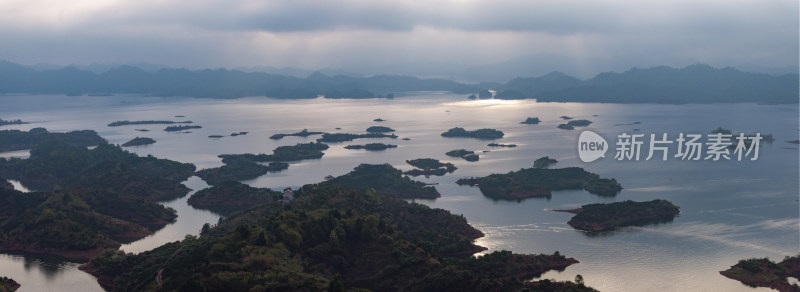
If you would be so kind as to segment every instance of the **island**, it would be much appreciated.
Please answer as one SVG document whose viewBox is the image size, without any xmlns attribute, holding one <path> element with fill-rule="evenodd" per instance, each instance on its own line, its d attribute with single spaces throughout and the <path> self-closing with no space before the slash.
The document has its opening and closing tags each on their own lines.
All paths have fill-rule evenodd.
<svg viewBox="0 0 800 292">
<path fill-rule="evenodd" d="M 327 144 L 310 142 L 311 143 L 301 143 L 291 146 L 280 146 L 273 150 L 273 154 L 226 154 L 218 155 L 219 158 L 222 158 L 223 163 L 228 163 L 235 160 L 242 159 L 248 160 L 254 162 L 273 162 L 280 161 L 287 162 L 304 160 L 309 159 L 319 159 L 324 155 L 323 151 L 329 148 Z"/>
<path fill-rule="evenodd" d="M 380 151 L 391 148 L 395 148 L 399 147 L 397 145 L 378 143 L 368 143 L 370 144 L 360 145 L 350 145 L 343 147 L 346 149 L 352 150 L 359 149 L 363 149 L 369 151 Z"/>
<path fill-rule="evenodd" d="M 592 122 L 588 120 L 582 119 L 580 120 L 571 120 L 567 122 L 567 125 L 574 127 L 584 127 L 589 125 L 593 123 Z"/>
<path fill-rule="evenodd" d="M 566 116 L 561 116 L 560 118 L 564 120 L 570 120 L 574 118 L 567 116 Z"/>
<path fill-rule="evenodd" d="M 574 130 L 574 126 L 567 124 L 559 124 L 557 127 L 557 128 L 565 130 Z"/>
<path fill-rule="evenodd" d="M 517 145 L 515 144 L 507 144 L 489 143 L 491 144 L 487 144 L 487 146 L 492 147 L 512 148 L 517 147 Z"/>
<path fill-rule="evenodd" d="M 171 132 L 178 132 L 191 129 L 198 129 L 202 128 L 201 126 L 197 125 L 180 125 L 176 126 L 168 126 L 168 127 L 164 129 L 164 131 Z"/>
<path fill-rule="evenodd" d="M 195 167 L 191 164 L 185 164 L 149 156 L 141 157 L 123 150 L 117 145 L 102 144 L 91 150 L 81 146 L 75 146 L 63 141 L 47 141 L 34 146 L 28 159 L 0 159 L 0 176 L 17 180 L 38 192 L 25 193 L 0 187 L 0 251 L 56 256 L 75 261 L 85 261 L 101 253 L 106 249 L 116 249 L 123 243 L 134 241 L 149 235 L 176 219 L 175 211 L 156 202 L 184 196 L 190 190 L 180 183 L 193 174 Z"/>
<path fill-rule="evenodd" d="M 207 137 L 214 139 L 219 139 L 225 137 L 222 135 L 210 135 Z"/>
<path fill-rule="evenodd" d="M 549 165 L 554 164 L 558 162 L 556 159 L 552 159 L 548 157 L 550 156 L 546 156 L 535 160 L 533 166 L 535 168 L 547 168 Z"/>
<path fill-rule="evenodd" d="M 270 172 L 275 172 L 284 170 L 289 167 L 288 163 L 282 162 L 271 162 L 267 165 L 263 165 L 246 159 L 228 159 L 222 167 L 205 169 L 195 172 L 195 175 L 201 178 L 210 185 L 217 185 L 224 182 L 234 180 L 246 180 L 256 178 Z"/>
<path fill-rule="evenodd" d="M 233 137 L 243 135 L 246 135 L 250 132 L 244 131 L 240 132 L 232 133 L 229 135 Z"/>
<path fill-rule="evenodd" d="M 22 286 L 21 285 L 13 280 L 13 279 L 2 276 L 4 277 L 0 277 L 0 292 L 13 292 L 20 288 Z"/>
<path fill-rule="evenodd" d="M 299 132 L 294 133 L 290 134 L 275 134 L 269 137 L 269 139 L 278 140 L 288 136 L 307 137 L 312 135 L 316 135 L 327 134 L 324 132 L 311 132 L 306 129 L 304 129 Z"/>
<path fill-rule="evenodd" d="M 157 143 L 154 139 L 146 137 L 135 137 L 135 138 L 123 144 L 122 143 L 122 147 L 126 147 L 137 146 L 147 145 Z"/>
<path fill-rule="evenodd" d="M 503 132 L 495 129 L 491 129 L 487 128 L 470 131 L 468 131 L 463 128 L 459 127 L 455 127 L 441 134 L 441 136 L 446 137 L 461 137 L 482 139 L 489 140 L 502 138 L 505 134 Z"/>
<path fill-rule="evenodd" d="M 26 132 L 18 130 L 4 130 L 0 131 L 0 152 L 31 149 L 40 143 L 50 141 L 62 141 L 72 145 L 84 147 L 95 146 L 108 143 L 107 141 L 98 135 L 98 133 L 92 130 L 87 130 L 75 131 L 64 133 L 53 133 L 49 132 L 44 128 L 34 128 Z"/>
<path fill-rule="evenodd" d="M 190 121 L 179 121 L 157 120 L 135 121 L 123 120 L 125 121 L 116 121 L 108 124 L 107 127 L 113 127 L 131 125 L 145 125 L 166 124 L 190 124 L 194 122 Z"/>
<path fill-rule="evenodd" d="M 576 167 L 552 169 L 529 168 L 502 174 L 494 174 L 484 177 L 459 179 L 456 183 L 462 185 L 478 186 L 485 196 L 496 199 L 515 200 L 534 197 L 551 197 L 554 190 L 585 189 L 591 193 L 603 196 L 613 196 L 623 188 L 613 179 L 602 179 L 596 174 L 586 171 L 582 168 Z"/>
<path fill-rule="evenodd" d="M 575 229 L 596 232 L 603 231 L 607 231 L 622 227 L 631 226 L 638 226 L 656 223 L 670 222 L 680 213 L 679 207 L 666 200 L 657 199 L 652 201 L 642 202 L 627 201 L 604 204 L 597 203 L 584 205 L 577 209 L 564 211 L 576 214 L 567 223 Z"/>
<path fill-rule="evenodd" d="M 345 133 L 325 133 L 316 141 L 319 142 L 331 143 L 340 142 L 344 142 L 351 141 L 356 139 L 371 138 L 388 138 L 395 139 L 399 136 L 393 134 L 389 135 L 381 133 L 354 134 Z"/>
<path fill-rule="evenodd" d="M 781 291 L 800 291 L 800 286 L 796 284 L 789 284 L 787 277 L 793 277 L 800 280 L 800 255 L 794 256 L 786 256 L 781 262 L 776 263 L 767 258 L 753 258 L 742 260 L 727 270 L 719 272 L 724 276 L 738 281 L 751 287 L 767 287 Z"/>
<path fill-rule="evenodd" d="M 382 195 L 405 199 L 410 199 L 414 198 L 423 199 L 435 199 L 441 196 L 435 188 L 424 183 L 412 180 L 406 176 L 399 170 L 388 164 L 361 164 L 349 173 L 326 181 L 325 184 L 335 184 L 363 190 L 374 190 Z"/>
<path fill-rule="evenodd" d="M 265 291 L 327 291 L 361 291 L 354 288 L 376 291 L 518 291 L 530 286 L 551 290 L 594 291 L 578 283 L 527 280 L 551 270 L 562 270 L 578 261 L 558 253 L 533 255 L 516 254 L 508 251 L 497 251 L 478 257 L 471 254 L 486 249 L 472 243 L 484 234 L 469 225 L 465 219 L 448 211 L 397 199 L 384 193 L 385 183 L 373 189 L 380 180 L 343 178 L 353 173 L 322 183 L 305 186 L 295 192 L 295 199 L 288 203 L 268 202 L 223 219 L 215 226 L 203 226 L 202 236 L 189 236 L 178 242 L 168 243 L 153 250 L 137 254 L 108 251 L 80 268 L 96 276 L 105 289 L 117 291 L 157 290 L 177 291 L 236 290 L 261 289 Z M 390 171 L 393 177 L 400 178 L 399 172 L 386 165 L 376 165 Z M 362 175 L 384 178 L 371 170 Z M 344 186 L 345 182 L 356 183 L 360 188 Z"/>
<path fill-rule="evenodd" d="M 445 174 L 454 172 L 457 168 L 451 163 L 443 163 L 438 160 L 430 158 L 419 158 L 421 159 L 406 160 L 406 164 L 407 163 L 417 168 L 410 171 L 403 172 L 407 175 L 416 176 L 423 175 L 428 176 L 432 175 L 441 176 Z"/>
<path fill-rule="evenodd" d="M 371 133 L 383 133 L 394 132 L 395 130 L 391 128 L 383 126 L 372 126 L 368 128 L 367 127 L 366 132 Z"/>
<path fill-rule="evenodd" d="M 372 121 L 376 122 L 384 122 L 385 120 L 381 118 L 377 118 Z"/>
<path fill-rule="evenodd" d="M 539 124 L 541 122 L 539 118 L 537 117 L 529 117 L 524 121 L 519 123 L 522 124 Z"/>
<path fill-rule="evenodd" d="M 445 155 L 453 157 L 459 157 L 468 161 L 472 162 L 477 161 L 479 160 L 479 156 L 476 154 L 474 154 L 474 151 L 470 151 L 463 149 L 459 149 L 455 150 L 452 150 L 445 153 Z"/>
<path fill-rule="evenodd" d="M 9 125 L 28 124 L 27 122 L 23 122 L 23 121 L 19 119 L 13 120 L 6 120 L 0 119 L 0 126 Z"/>
<path fill-rule="evenodd" d="M 255 206 L 279 200 L 282 193 L 265 188 L 254 188 L 236 181 L 226 181 L 209 188 L 198 191 L 189 198 L 187 202 L 193 207 L 200 209 L 206 209 L 224 216 L 229 216 L 235 212 L 246 210 Z"/>
<path fill-rule="evenodd" d="M 722 128 L 721 126 L 711 131 L 712 134 L 732 134 L 732 131 L 728 129 Z"/>
<path fill-rule="evenodd" d="M 151 130 L 147 129 L 135 129 L 136 131 L 143 132 L 148 132 Z"/>
</svg>

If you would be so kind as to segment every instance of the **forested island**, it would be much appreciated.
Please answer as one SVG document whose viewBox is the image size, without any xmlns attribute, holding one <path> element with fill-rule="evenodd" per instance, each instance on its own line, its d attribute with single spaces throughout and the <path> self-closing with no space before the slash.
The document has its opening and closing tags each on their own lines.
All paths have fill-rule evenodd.
<svg viewBox="0 0 800 292">
<path fill-rule="evenodd" d="M 549 270 L 561 270 L 578 261 L 559 254 L 522 255 L 504 251 L 494 252 L 477 258 L 469 256 L 482 249 L 471 242 L 484 234 L 468 225 L 463 217 L 452 215 L 447 211 L 398 200 L 379 191 L 355 189 L 331 182 L 305 186 L 296 192 L 296 199 L 284 207 L 277 203 L 267 203 L 234 216 L 207 230 L 200 237 L 188 236 L 183 241 L 169 243 L 153 250 L 136 255 L 110 251 L 82 266 L 83 270 L 94 274 L 106 289 L 117 291 L 144 291 L 167 290 L 192 291 L 215 290 L 266 290 L 321 291 L 331 287 L 343 290 L 360 288 L 376 291 L 455 291 L 520 290 L 526 287 L 544 284 L 559 289 L 576 286 L 575 291 L 594 291 L 576 283 L 525 281 Z"/>
<path fill-rule="evenodd" d="M 21 119 L 11 120 L 6 120 L 0 119 L 0 126 L 9 125 L 27 124 L 27 122 L 23 122 Z"/>
<path fill-rule="evenodd" d="M 356 139 L 371 138 L 387 138 L 396 139 L 398 136 L 391 134 L 390 135 L 382 133 L 353 134 L 347 133 L 325 133 L 316 141 L 322 143 L 327 143 L 344 142 L 351 141 Z"/>
<path fill-rule="evenodd" d="M 549 156 L 545 156 L 535 160 L 533 166 L 535 168 L 546 168 L 550 165 L 559 162 L 555 159 L 550 159 Z"/>
<path fill-rule="evenodd" d="M 324 155 L 323 151 L 329 148 L 327 144 L 310 142 L 311 143 L 301 143 L 291 146 L 280 146 L 273 150 L 273 154 L 224 154 L 217 156 L 221 158 L 224 164 L 234 160 L 243 159 L 255 162 L 275 162 L 279 161 L 284 162 L 289 162 L 310 159 L 319 159 Z"/>
<path fill-rule="evenodd" d="M 522 124 L 539 124 L 541 122 L 539 118 L 537 117 L 529 117 L 524 121 L 519 123 Z"/>
<path fill-rule="evenodd" d="M 153 144 L 156 142 L 154 139 L 146 137 L 135 137 L 135 138 L 121 145 L 124 147 L 139 146 Z"/>
<path fill-rule="evenodd" d="M 325 134 L 325 132 L 313 132 L 306 130 L 308 129 L 304 129 L 299 132 L 288 134 L 275 134 L 269 137 L 271 139 L 275 140 L 279 140 L 283 138 L 288 136 L 307 137 L 313 135 L 318 135 Z"/>
<path fill-rule="evenodd" d="M 227 181 L 209 188 L 201 190 L 193 194 L 188 200 L 188 204 L 195 208 L 206 209 L 225 216 L 229 216 L 235 212 L 249 209 L 255 206 L 279 200 L 281 193 L 264 188 L 254 188 L 236 181 Z"/>
<path fill-rule="evenodd" d="M 461 137 L 482 139 L 489 140 L 502 138 L 505 134 L 503 132 L 495 129 L 491 129 L 487 128 L 470 131 L 464 129 L 460 127 L 455 127 L 441 134 L 441 136 L 446 137 Z"/>
<path fill-rule="evenodd" d="M 96 131 L 90 130 L 74 131 L 66 133 L 53 133 L 49 132 L 44 128 L 34 128 L 26 132 L 18 130 L 6 130 L 0 131 L 0 152 L 23 150 L 30 149 L 40 143 L 50 141 L 63 141 L 72 145 L 85 147 L 98 145 L 107 143 L 107 141 L 98 135 Z"/>
<path fill-rule="evenodd" d="M 118 146 L 102 144 L 91 150 L 61 141 L 48 141 L 35 146 L 29 159 L 0 159 L 0 176 L 19 180 L 23 184 L 35 190 L 46 190 L 42 192 L 23 193 L 15 190 L 0 188 L 0 251 L 60 256 L 72 260 L 86 260 L 108 248 L 116 249 L 121 243 L 141 239 L 176 219 L 175 211 L 156 203 L 156 201 L 180 197 L 190 190 L 180 183 L 192 175 L 195 166 L 152 157 L 141 157 L 123 150 Z"/>
<path fill-rule="evenodd" d="M 800 280 L 800 255 L 790 257 L 786 256 L 782 261 L 777 263 L 772 261 L 768 258 L 753 258 L 742 260 L 727 270 L 719 272 L 724 276 L 741 282 L 751 287 L 767 287 L 778 290 L 782 292 L 800 291 L 800 285 L 794 284 L 790 284 L 786 278 L 793 277 Z"/>
<path fill-rule="evenodd" d="M 396 148 L 399 146 L 391 144 L 375 143 L 368 143 L 370 144 L 360 145 L 350 145 L 343 147 L 346 149 L 352 150 L 363 149 L 369 151 L 380 151 L 385 150 L 391 148 Z"/>
<path fill-rule="evenodd" d="M 459 179 L 456 183 L 462 185 L 478 186 L 483 194 L 488 197 L 497 199 L 516 200 L 533 197 L 551 197 L 553 190 L 584 189 L 591 193 L 606 196 L 614 195 L 623 188 L 613 179 L 602 179 L 596 174 L 586 171 L 582 168 L 576 167 L 568 167 L 570 168 L 552 169 L 528 168 L 503 174 L 494 174 L 484 177 Z"/>
<path fill-rule="evenodd" d="M 171 132 L 178 132 L 186 130 L 194 129 L 198 129 L 202 128 L 202 126 L 196 125 L 180 125 L 176 126 L 169 126 L 164 129 L 164 131 Z"/>
<path fill-rule="evenodd" d="M 13 292 L 20 288 L 22 286 L 21 285 L 13 280 L 13 279 L 2 276 L 4 277 L 0 277 L 0 292 Z"/>
<path fill-rule="evenodd" d="M 361 190 L 368 190 L 373 189 L 381 194 L 399 198 L 411 198 L 434 199 L 441 196 L 436 189 L 421 182 L 415 181 L 403 175 L 402 171 L 395 168 L 388 164 L 380 164 L 376 165 L 368 164 L 361 164 L 348 174 L 340 176 L 326 182 L 328 184 L 337 184 Z"/>
<path fill-rule="evenodd" d="M 165 124 L 192 124 L 192 121 L 180 121 L 156 120 L 134 121 L 123 120 L 125 121 L 116 121 L 108 124 L 107 126 L 112 127 L 131 125 L 144 125 Z"/>
<path fill-rule="evenodd" d="M 576 213 L 567 224 L 576 229 L 588 231 L 606 231 L 621 227 L 637 225 L 642 225 L 655 223 L 670 222 L 679 214 L 679 207 L 666 200 L 657 199 L 652 201 L 642 202 L 627 201 L 604 204 L 597 203 L 584 205 L 577 209 L 573 210 L 567 210 L 565 212 Z"/>
<path fill-rule="evenodd" d="M 391 128 L 383 126 L 372 126 L 368 128 L 367 127 L 366 132 L 371 133 L 383 133 L 394 132 L 395 130 Z"/>
<path fill-rule="evenodd" d="M 495 143 L 491 143 L 486 145 L 489 147 L 494 147 L 509 148 L 513 148 L 518 146 L 515 144 L 503 144 Z"/>
<path fill-rule="evenodd" d="M 430 158 L 419 158 L 421 159 L 406 160 L 406 164 L 407 163 L 417 168 L 403 173 L 407 175 L 416 176 L 423 175 L 428 176 L 432 175 L 441 176 L 445 174 L 454 172 L 457 168 L 451 163 L 443 163 L 438 160 Z"/>
<path fill-rule="evenodd" d="M 289 165 L 285 162 L 271 162 L 267 165 L 263 165 L 244 158 L 237 159 L 229 159 L 225 160 L 225 165 L 215 168 L 203 169 L 194 173 L 210 185 L 217 185 L 224 182 L 233 180 L 238 181 L 256 178 L 270 172 L 276 172 L 288 169 Z"/>
<path fill-rule="evenodd" d="M 455 150 L 452 150 L 445 153 L 445 155 L 453 157 L 459 157 L 467 161 L 473 162 L 479 160 L 479 155 L 475 154 L 474 151 L 470 151 L 463 149 L 459 149 Z"/>
</svg>

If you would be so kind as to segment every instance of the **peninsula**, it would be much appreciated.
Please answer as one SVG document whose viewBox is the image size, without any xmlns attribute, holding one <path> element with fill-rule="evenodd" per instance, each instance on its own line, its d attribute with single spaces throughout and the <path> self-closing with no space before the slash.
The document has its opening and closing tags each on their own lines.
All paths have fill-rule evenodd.
<svg viewBox="0 0 800 292">
<path fill-rule="evenodd" d="M 139 146 L 152 144 L 156 142 L 154 139 L 146 137 L 137 137 L 121 145 L 124 147 Z"/>
<path fill-rule="evenodd" d="M 773 262 L 768 258 L 753 258 L 741 260 L 729 269 L 719 273 L 724 276 L 741 282 L 746 285 L 753 287 L 767 287 L 781 291 L 800 291 L 800 286 L 796 284 L 790 284 L 786 278 L 793 277 L 800 280 L 800 255 L 796 255 L 791 257 L 787 256 L 780 263 Z"/>
<path fill-rule="evenodd" d="M 280 198 L 281 193 L 264 188 L 254 188 L 236 181 L 226 181 L 210 188 L 204 189 L 197 192 L 190 197 L 187 202 L 193 207 L 201 209 L 206 209 L 224 216 L 229 216 L 235 212 L 246 210 L 258 205 L 276 201 Z"/>
</svg>

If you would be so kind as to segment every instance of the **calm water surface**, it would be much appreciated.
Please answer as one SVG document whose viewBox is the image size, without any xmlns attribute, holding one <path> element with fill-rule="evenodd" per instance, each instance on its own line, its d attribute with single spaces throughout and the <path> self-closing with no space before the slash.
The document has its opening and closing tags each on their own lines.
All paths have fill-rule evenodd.
<svg viewBox="0 0 800 292">
<path fill-rule="evenodd" d="M 470 223 L 487 234 L 477 242 L 493 250 L 509 250 L 521 253 L 550 253 L 557 251 L 581 261 L 562 272 L 548 272 L 543 278 L 567 280 L 580 273 L 588 284 L 602 291 L 757 291 L 718 274 L 744 257 L 768 257 L 778 259 L 800 252 L 800 227 L 798 206 L 798 146 L 783 141 L 798 139 L 798 110 L 796 105 L 729 104 L 725 105 L 633 105 L 561 103 L 538 103 L 534 101 L 465 100 L 460 94 L 420 93 L 389 100 L 280 100 L 261 98 L 226 100 L 151 97 L 123 95 L 110 97 L 0 96 L 0 119 L 24 119 L 32 124 L 0 127 L 23 130 L 42 126 L 51 131 L 94 129 L 110 142 L 120 144 L 138 136 L 152 137 L 158 143 L 127 149 L 138 154 L 194 163 L 200 169 L 223 165 L 217 155 L 227 153 L 269 153 L 278 146 L 314 141 L 317 137 L 289 137 L 276 141 L 267 138 L 276 133 L 292 133 L 306 128 L 311 131 L 362 133 L 369 126 L 382 125 L 394 128 L 401 139 L 358 140 L 333 144 L 322 159 L 293 163 L 288 170 L 245 181 L 248 185 L 278 189 L 322 181 L 325 176 L 345 174 L 360 163 L 388 163 L 405 170 L 412 169 L 404 160 L 427 157 L 454 163 L 459 169 L 446 176 L 416 179 L 437 184 L 441 199 L 416 201 L 466 216 Z M 577 138 L 581 129 L 574 131 L 556 129 L 562 115 L 594 121 L 587 129 L 601 134 L 613 145 L 619 133 L 669 133 L 672 140 L 678 133 L 705 134 L 719 126 L 748 133 L 772 133 L 777 141 L 762 144 L 758 161 L 614 161 L 612 148 L 605 159 L 586 164 L 577 159 Z M 626 188 L 615 197 L 600 197 L 581 190 L 555 192 L 551 199 L 531 199 L 520 201 L 495 201 L 483 196 L 477 188 L 454 185 L 458 178 L 501 173 L 529 167 L 536 158 L 547 155 L 560 161 L 554 167 L 581 166 L 604 177 L 614 177 Z M 572 214 L 547 211 L 572 208 L 588 203 L 630 200 L 640 201 L 665 198 L 680 206 L 682 214 L 671 223 L 627 228 L 597 235 L 576 231 L 566 224 Z M 14 278 L 23 285 L 21 291 L 67 290 L 72 291 L 102 291 L 93 277 L 76 269 L 77 264 L 17 255 L 0 255 L 0 274 Z M 220 216 L 186 205 L 187 196 L 164 204 L 178 210 L 178 220 L 144 239 L 122 246 L 123 251 L 138 253 L 198 232 L 203 223 L 216 223 Z M 507 133 L 498 143 L 517 144 L 516 148 L 491 148 L 478 139 L 444 138 L 438 134 L 457 126 L 473 129 L 490 127 Z M 166 133 L 163 125 L 105 126 L 116 120 L 191 120 L 204 127 L 188 133 Z M 346 145 L 372 142 L 398 144 L 398 148 L 377 152 L 343 149 Z M 468 162 L 443 155 L 447 151 L 461 148 L 481 152 L 479 162 Z M 208 186 L 195 176 L 184 183 L 195 191 Z M 207 135 L 226 135 L 245 130 L 249 135 L 211 139 Z M 529 117 L 538 116 L 543 122 L 537 125 L 518 124 Z M 0 157 L 26 157 L 27 151 L 0 153 Z M 387 120 L 381 123 L 371 121 L 376 118 Z"/>
</svg>

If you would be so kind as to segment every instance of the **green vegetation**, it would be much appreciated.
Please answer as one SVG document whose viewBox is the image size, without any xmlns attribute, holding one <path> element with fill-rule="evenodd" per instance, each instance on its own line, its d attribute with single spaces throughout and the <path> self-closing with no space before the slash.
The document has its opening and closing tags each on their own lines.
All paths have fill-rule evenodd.
<svg viewBox="0 0 800 292">
<path fill-rule="evenodd" d="M 526 280 L 550 270 L 561 270 L 578 261 L 559 255 L 519 255 L 503 250 L 475 258 L 469 256 L 482 249 L 471 242 L 484 234 L 468 225 L 463 217 L 453 215 L 446 211 L 403 201 L 368 190 L 357 190 L 330 183 L 305 186 L 296 192 L 296 199 L 284 207 L 277 203 L 267 203 L 226 219 L 199 237 L 188 236 L 180 242 L 169 243 L 153 250 L 136 255 L 109 251 L 80 268 L 97 276 L 106 289 L 117 291 L 212 291 L 219 290 L 242 291 L 321 291 L 327 288 L 343 290 L 360 288 L 381 291 L 479 291 L 522 290 Z"/>
<path fill-rule="evenodd" d="M 432 175 L 441 176 L 445 174 L 454 172 L 457 168 L 451 163 L 443 163 L 438 160 L 430 158 L 419 158 L 421 159 L 407 160 L 405 162 L 417 168 L 410 171 L 404 172 L 404 174 L 414 176 L 424 175 L 427 176 Z"/>
<path fill-rule="evenodd" d="M 40 143 L 51 141 L 63 141 L 72 145 L 85 147 L 106 144 L 106 140 L 101 137 L 94 131 L 90 130 L 74 131 L 66 133 L 50 133 L 44 128 L 33 128 L 27 132 L 16 130 L 6 130 L 0 131 L 0 152 L 30 149 Z"/>
<path fill-rule="evenodd" d="M 201 126 L 197 125 L 180 125 L 176 126 L 168 126 L 168 127 L 164 129 L 164 131 L 171 132 L 177 132 L 192 129 L 198 129 L 202 128 Z"/>
<path fill-rule="evenodd" d="M 156 142 L 154 139 L 146 137 L 137 137 L 133 139 L 123 144 L 122 143 L 122 147 L 127 147 L 136 146 L 147 145 L 152 144 Z"/>
<path fill-rule="evenodd" d="M 216 185 L 228 181 L 237 180 L 235 181 L 246 180 L 256 178 L 270 172 L 275 172 L 284 170 L 289 167 L 288 163 L 282 162 L 270 162 L 269 165 L 264 165 L 245 159 L 228 159 L 223 166 L 215 168 L 204 169 L 196 172 L 195 175 L 201 178 L 210 185 Z"/>
<path fill-rule="evenodd" d="M 566 116 L 561 116 L 560 118 L 563 120 L 570 120 L 574 118 L 567 116 Z"/>
<path fill-rule="evenodd" d="M 0 292 L 13 292 L 20 288 L 22 286 L 21 285 L 13 280 L 13 279 L 5 277 L 0 277 Z"/>
<path fill-rule="evenodd" d="M 495 96 L 495 98 L 500 99 L 512 100 L 521 99 L 525 99 L 527 98 L 524 93 L 518 91 L 512 90 L 505 90 L 498 92 Z"/>
<path fill-rule="evenodd" d="M 325 132 L 310 132 L 306 129 L 304 129 L 299 132 L 290 134 L 275 134 L 269 137 L 271 139 L 275 140 L 279 140 L 287 136 L 307 137 L 313 135 L 318 135 L 325 134 Z"/>
<path fill-rule="evenodd" d="M 783 291 L 800 291 L 800 286 L 788 282 L 787 277 L 793 277 L 800 280 L 800 254 L 792 257 L 786 256 L 783 261 L 777 263 L 770 261 L 768 257 L 760 259 L 756 258 L 741 260 L 729 269 L 719 273 L 726 277 L 737 280 L 751 287 L 767 287 Z"/>
<path fill-rule="evenodd" d="M 388 164 L 377 165 L 365 164 L 361 164 L 348 174 L 334 178 L 325 182 L 327 184 L 336 184 L 362 190 L 368 190 L 372 189 L 381 194 L 401 198 L 413 198 L 434 199 L 441 196 L 434 187 L 428 186 L 421 182 L 414 181 L 407 177 L 402 175 L 402 172 Z"/>
<path fill-rule="evenodd" d="M 550 165 L 558 162 L 557 160 L 549 158 L 549 156 L 545 156 L 538 159 L 534 161 L 533 167 L 536 168 L 546 168 Z"/>
<path fill-rule="evenodd" d="M 273 150 L 273 154 L 268 155 L 266 154 L 224 154 L 217 156 L 222 158 L 223 163 L 229 163 L 232 161 L 242 159 L 248 160 L 254 162 L 276 162 L 280 161 L 284 162 L 297 161 L 308 159 L 319 159 L 324 155 L 323 151 L 329 148 L 327 144 L 310 142 L 311 143 L 302 143 L 291 146 L 280 146 Z"/>
<path fill-rule="evenodd" d="M 470 151 L 463 149 L 459 149 L 455 150 L 449 151 L 445 153 L 447 156 L 455 157 L 459 157 L 471 162 L 478 161 L 480 157 L 476 154 L 474 154 L 474 151 Z"/>
<path fill-rule="evenodd" d="M 389 135 L 381 133 L 356 134 L 342 133 L 324 133 L 321 138 L 316 141 L 319 142 L 342 142 L 351 141 L 355 139 L 370 138 L 388 138 L 395 139 L 398 137 L 393 134 Z"/>
<path fill-rule="evenodd" d="M 397 145 L 390 144 L 376 143 L 368 143 L 370 144 L 360 145 L 350 145 L 343 147 L 346 149 L 364 149 L 368 151 L 380 151 L 391 148 L 397 148 Z"/>
<path fill-rule="evenodd" d="M 664 222 L 671 222 L 679 213 L 679 207 L 666 200 L 657 199 L 652 201 L 644 202 L 625 201 L 606 204 L 592 204 L 584 205 L 580 208 L 574 211 L 577 214 L 567 223 L 574 228 L 589 231 L 606 231 L 621 227 L 636 225 L 641 225 Z"/>
<path fill-rule="evenodd" d="M 450 128 L 447 132 L 442 133 L 441 136 L 446 137 L 462 137 L 482 139 L 490 140 L 493 139 L 499 139 L 503 137 L 504 133 L 498 130 L 486 128 L 472 131 L 468 131 L 460 127 Z"/>
<path fill-rule="evenodd" d="M 539 124 L 541 122 L 539 118 L 537 117 L 529 117 L 524 121 L 519 123 L 522 124 Z"/>
<path fill-rule="evenodd" d="M 254 206 L 275 201 L 280 198 L 281 193 L 264 188 L 254 188 L 244 184 L 234 181 L 226 181 L 210 188 L 201 190 L 192 195 L 188 200 L 188 204 L 196 208 L 207 209 L 211 211 L 225 216 L 229 216 L 235 212 L 246 210 Z"/>
<path fill-rule="evenodd" d="M 590 125 L 592 122 L 588 120 L 582 119 L 580 120 L 571 120 L 567 122 L 567 125 L 574 127 L 584 127 Z"/>
<path fill-rule="evenodd" d="M 574 130 L 574 126 L 567 124 L 559 124 L 557 127 L 557 128 L 565 130 Z"/>
<path fill-rule="evenodd" d="M 394 132 L 395 130 L 391 128 L 383 126 L 372 126 L 368 128 L 367 127 L 366 132 L 371 133 L 383 133 Z"/>
<path fill-rule="evenodd" d="M 181 121 L 175 122 L 177 121 L 159 120 L 136 121 L 129 121 L 125 120 L 123 121 L 116 121 L 108 124 L 107 126 L 112 127 L 131 125 L 142 125 L 165 124 L 190 124 L 194 122 L 190 121 Z"/>
<path fill-rule="evenodd" d="M 485 177 L 477 178 L 459 179 L 456 183 L 460 185 L 477 185 L 485 196 L 497 199 L 517 200 L 532 197 L 551 197 L 553 190 L 580 189 L 585 189 L 591 193 L 607 196 L 614 195 L 623 188 L 614 180 L 600 179 L 599 175 L 588 172 L 578 166 L 558 169 L 548 169 L 530 168 L 504 174 L 492 174 Z"/>
<path fill-rule="evenodd" d="M 28 124 L 19 119 L 13 120 L 6 120 L 0 119 L 0 126 L 8 125 L 23 124 Z"/>
<path fill-rule="evenodd" d="M 489 143 L 491 144 L 487 144 L 487 146 L 492 147 L 496 147 L 513 148 L 518 146 L 515 144 L 507 144 Z"/>
</svg>

